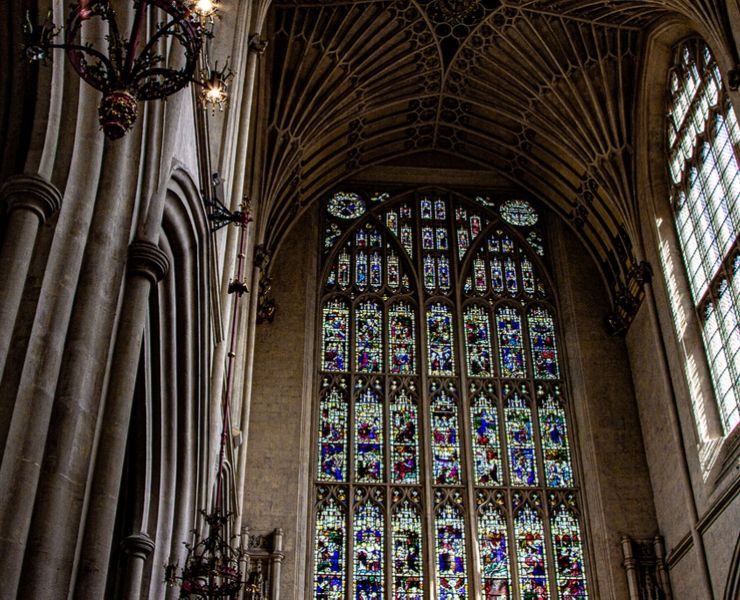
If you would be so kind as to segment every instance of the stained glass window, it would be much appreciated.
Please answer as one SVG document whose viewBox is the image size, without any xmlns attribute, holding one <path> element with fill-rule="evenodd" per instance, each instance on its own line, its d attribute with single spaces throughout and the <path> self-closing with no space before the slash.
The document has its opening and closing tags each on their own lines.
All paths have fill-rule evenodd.
<svg viewBox="0 0 740 600">
<path fill-rule="evenodd" d="M 328 202 L 322 224 L 321 269 L 326 274 L 320 298 L 320 385 L 317 398 L 312 599 L 454 599 L 511 600 L 588 597 L 569 415 L 569 399 L 563 379 L 556 314 L 543 263 L 544 242 L 526 208 L 500 199 L 475 202 L 446 191 L 427 191 L 395 195 L 374 190 L 355 217 L 341 217 L 334 195 Z M 520 222 L 514 229 L 502 216 L 507 205 Z M 528 203 L 538 222 L 544 216 Z M 733 293 L 729 280 L 720 293 Z"/>
<path fill-rule="evenodd" d="M 450 309 L 439 302 L 429 307 L 427 311 L 427 342 L 429 350 L 428 359 L 428 371 L 430 375 L 454 375 L 453 333 L 452 316 Z"/>
<path fill-rule="evenodd" d="M 391 459 L 392 479 L 394 483 L 405 484 L 419 484 L 418 408 L 415 400 L 406 388 L 401 388 L 391 400 L 390 410 L 391 427 L 390 431 L 391 447 Z"/>
<path fill-rule="evenodd" d="M 404 499 L 394 508 L 392 520 L 392 572 L 393 598 L 399 600 L 422 600 L 424 587 L 423 583 L 422 524 L 419 505 L 418 492 L 411 491 L 411 499 Z M 403 497 L 403 492 L 397 487 L 393 494 L 398 498 Z"/>
<path fill-rule="evenodd" d="M 380 372 L 382 365 L 382 323 L 383 319 L 382 310 L 379 304 L 373 301 L 361 302 L 356 310 L 355 352 L 357 372 Z"/>
<path fill-rule="evenodd" d="M 342 391 L 338 387 L 333 387 L 321 398 L 320 409 L 319 456 L 318 479 L 325 481 L 346 481 L 347 445 L 347 439 L 346 430 L 348 422 L 348 410 L 346 400 Z"/>
<path fill-rule="evenodd" d="M 569 508 L 562 502 L 555 506 L 551 520 L 551 528 L 555 559 L 558 594 L 560 598 L 588 598 L 586 584 L 582 541 L 579 523 Z"/>
<path fill-rule="evenodd" d="M 465 319 L 466 351 L 468 372 L 468 376 L 481 377 L 490 377 L 493 373 L 491 359 L 491 343 L 488 310 L 478 305 L 472 305 L 465 310 Z"/>
<path fill-rule="evenodd" d="M 681 44 L 675 49 L 675 62 L 670 75 L 667 132 L 668 163 L 671 181 L 670 196 L 680 247 L 688 277 L 689 288 L 696 318 L 702 329 L 707 361 L 724 430 L 729 434 L 740 422 L 740 301 L 737 251 L 740 226 L 740 128 L 723 83 L 719 68 L 706 44 L 694 38 Z M 685 326 L 679 290 L 671 281 L 672 265 L 669 258 L 662 256 L 677 331 L 680 337 Z"/>
<path fill-rule="evenodd" d="M 508 200 L 503 203 L 500 209 L 501 216 L 510 224 L 518 226 L 531 226 L 537 223 L 538 219 L 537 213 L 527 200 L 520 200 Z"/>
<path fill-rule="evenodd" d="M 435 519 L 436 537 L 436 549 L 437 597 L 441 600 L 460 600 L 468 598 L 467 591 L 465 533 L 465 525 L 461 510 L 453 504 L 445 504 L 439 509 Z"/>
<path fill-rule="evenodd" d="M 483 506 L 479 509 L 478 526 L 479 534 L 480 568 L 482 580 L 482 597 L 486 600 L 508 600 L 511 596 L 511 580 L 509 562 L 508 533 L 504 507 L 505 501 L 503 493 L 497 493 L 493 499 L 489 500 L 483 492 L 478 492 L 478 502 Z"/>
<path fill-rule="evenodd" d="M 356 600 L 379 600 L 383 599 L 384 579 L 384 521 L 383 512 L 380 506 L 374 502 L 366 498 L 367 493 L 365 489 L 360 488 L 355 491 L 356 509 L 355 507 L 353 544 L 354 550 L 354 564 L 353 583 L 355 591 L 353 595 Z M 373 489 L 375 500 L 382 499 L 380 490 Z"/>
<path fill-rule="evenodd" d="M 317 509 L 316 522 L 314 565 L 314 580 L 315 592 L 314 597 L 318 600 L 345 600 L 345 563 L 346 521 L 344 508 L 333 497 Z"/>
<path fill-rule="evenodd" d="M 514 526 L 516 541 L 517 564 L 519 573 L 519 584 L 522 598 L 537 600 L 546 600 L 549 596 L 549 592 L 543 523 L 539 512 L 525 501 L 514 520 Z M 534 495 L 535 503 L 538 497 Z"/>
<path fill-rule="evenodd" d="M 374 389 L 366 389 L 359 396 L 355 404 L 355 446 L 354 450 L 355 462 L 355 480 L 363 482 L 374 482 L 381 481 L 383 474 L 383 437 L 384 433 L 383 414 L 383 406 L 378 391 L 379 385 Z"/>
<path fill-rule="evenodd" d="M 341 219 L 354 219 L 360 216 L 365 212 L 366 206 L 365 202 L 359 194 L 350 192 L 338 192 L 332 196 L 329 202 L 327 210 L 331 215 Z"/>
<path fill-rule="evenodd" d="M 499 486 L 503 484 L 503 473 L 501 464 L 497 406 L 496 400 L 490 397 L 493 386 L 488 383 L 487 392 L 476 393 L 476 385 L 471 383 L 471 390 L 473 397 L 471 404 L 471 423 L 475 484 L 481 486 Z"/>
<path fill-rule="evenodd" d="M 329 301 L 323 309 L 322 329 L 323 341 L 323 356 L 322 371 L 345 371 L 347 367 L 348 349 L 349 309 L 346 303 L 342 301 Z"/>
<path fill-rule="evenodd" d="M 537 486 L 537 477 L 535 443 L 533 434 L 532 415 L 529 401 L 519 389 L 514 389 L 507 398 L 504 411 L 506 426 L 506 440 L 508 449 L 510 476 L 512 484 L 516 486 Z M 508 391 L 506 385 L 504 391 Z"/>
<path fill-rule="evenodd" d="M 528 312 L 528 319 L 534 375 L 536 379 L 559 379 L 558 357 L 555 337 L 554 322 L 548 310 L 538 306 Z"/>
<path fill-rule="evenodd" d="M 508 306 L 504 306 L 496 309 L 496 318 L 499 346 L 499 359 L 502 378 L 522 378 L 526 377 L 525 363 L 522 334 L 522 324 L 519 311 L 515 308 Z"/>
<path fill-rule="evenodd" d="M 389 364 L 388 369 L 390 373 L 405 374 L 415 373 L 415 312 L 409 304 L 400 303 L 391 307 L 389 311 Z"/>
</svg>

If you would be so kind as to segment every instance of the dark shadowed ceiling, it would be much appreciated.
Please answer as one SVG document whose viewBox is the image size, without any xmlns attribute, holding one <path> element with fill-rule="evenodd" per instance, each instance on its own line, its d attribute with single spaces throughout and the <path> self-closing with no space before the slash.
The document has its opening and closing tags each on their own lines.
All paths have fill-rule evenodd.
<svg viewBox="0 0 740 600">
<path fill-rule="evenodd" d="M 473 168 L 494 172 L 551 206 L 574 225 L 600 263 L 615 297 L 639 294 L 635 281 L 638 277 L 632 246 L 637 234 L 633 150 L 633 110 L 641 47 L 647 29 L 658 19 L 678 14 L 716 40 L 724 40 L 727 20 L 721 0 L 448 0 L 328 1 L 280 1 L 273 5 L 273 33 L 269 35 L 271 68 L 266 176 L 263 191 L 268 206 L 267 245 L 273 247 L 303 209 L 331 187 L 365 168 L 419 153 L 446 153 L 465 160 Z"/>
</svg>

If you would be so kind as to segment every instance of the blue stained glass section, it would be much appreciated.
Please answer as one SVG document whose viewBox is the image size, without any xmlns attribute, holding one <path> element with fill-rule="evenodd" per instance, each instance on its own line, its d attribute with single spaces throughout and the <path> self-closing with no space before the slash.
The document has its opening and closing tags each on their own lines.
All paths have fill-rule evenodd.
<svg viewBox="0 0 740 600">
<path fill-rule="evenodd" d="M 425 198 L 420 201 L 420 206 L 421 218 L 424 220 L 431 220 L 433 216 L 432 211 L 432 203 L 430 199 Z"/>
<path fill-rule="evenodd" d="M 354 535 L 354 574 L 355 600 L 381 600 L 383 596 L 384 580 L 383 573 L 384 561 L 383 542 L 384 534 L 383 515 L 381 509 L 373 503 L 367 501 L 355 510 Z"/>
<path fill-rule="evenodd" d="M 453 349 L 453 335 L 452 314 L 448 307 L 439 302 L 430 306 L 427 311 L 427 339 L 429 355 L 429 362 L 428 369 L 429 375 L 439 376 L 454 375 L 455 367 Z"/>
<path fill-rule="evenodd" d="M 331 498 L 326 504 L 317 510 L 314 558 L 314 599 L 319 600 L 344 600 L 345 544 L 345 521 L 344 508 Z"/>
<path fill-rule="evenodd" d="M 514 392 L 508 399 L 504 410 L 506 423 L 507 445 L 508 445 L 510 477 L 512 486 L 533 486 L 537 485 L 536 463 L 531 410 L 527 401 L 518 392 Z"/>
<path fill-rule="evenodd" d="M 506 306 L 496 309 L 498 337 L 499 341 L 499 355 L 502 378 L 526 378 L 526 373 L 523 345 L 521 317 L 517 308 Z"/>
<path fill-rule="evenodd" d="M 436 517 L 436 542 L 437 562 L 436 566 L 437 592 L 439 600 L 460 600 L 467 599 L 466 556 L 465 544 L 464 523 L 462 515 L 458 509 L 449 504 L 440 509 Z"/>
</svg>

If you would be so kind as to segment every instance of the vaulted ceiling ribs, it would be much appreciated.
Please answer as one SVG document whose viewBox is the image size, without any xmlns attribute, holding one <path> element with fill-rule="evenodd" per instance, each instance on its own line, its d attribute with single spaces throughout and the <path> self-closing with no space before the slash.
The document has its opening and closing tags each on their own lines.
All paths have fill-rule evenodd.
<svg viewBox="0 0 740 600">
<path fill-rule="evenodd" d="M 267 169 L 264 192 L 269 216 L 267 246 L 274 245 L 305 206 L 339 181 L 366 167 L 423 150 L 449 152 L 497 172 L 544 201 L 573 224 L 600 263 L 614 293 L 615 307 L 639 294 L 639 273 L 631 248 L 636 231 L 632 150 L 633 130 L 632 116 L 638 56 L 644 28 L 668 12 L 690 15 L 709 31 L 720 31 L 723 21 L 713 0 L 417 0 L 356 2 L 286 2 L 275 5 Z"/>
</svg>

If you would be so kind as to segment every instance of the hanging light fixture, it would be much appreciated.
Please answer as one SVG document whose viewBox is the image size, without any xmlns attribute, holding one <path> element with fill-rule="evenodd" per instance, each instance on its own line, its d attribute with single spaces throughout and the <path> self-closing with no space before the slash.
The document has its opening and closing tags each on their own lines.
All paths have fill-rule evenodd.
<svg viewBox="0 0 740 600">
<path fill-rule="evenodd" d="M 108 139 L 118 139 L 130 130 L 138 115 L 138 102 L 165 98 L 193 82 L 207 89 L 220 81 L 218 100 L 209 101 L 210 105 L 222 107 L 225 102 L 228 80 L 234 74 L 230 71 L 206 68 L 207 80 L 198 69 L 198 60 L 207 39 L 213 37 L 214 17 L 218 9 L 218 0 L 133 0 L 134 16 L 128 38 L 121 32 L 110 0 L 80 0 L 71 5 L 62 39 L 57 41 L 63 30 L 52 23 L 50 13 L 42 23 L 34 23 L 28 13 L 24 25 L 25 55 L 30 61 L 43 62 L 50 58 L 52 48 L 63 49 L 76 72 L 84 81 L 103 93 L 98 112 L 101 126 Z M 107 32 L 105 36 L 106 48 L 83 39 L 83 26 L 98 18 Z M 147 17 L 150 13 L 155 18 L 163 15 L 164 21 L 151 24 L 152 33 L 147 37 Z M 180 49 L 179 63 L 176 49 Z"/>
</svg>

